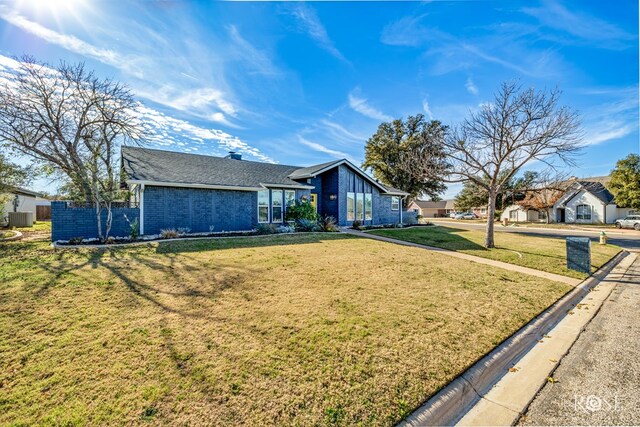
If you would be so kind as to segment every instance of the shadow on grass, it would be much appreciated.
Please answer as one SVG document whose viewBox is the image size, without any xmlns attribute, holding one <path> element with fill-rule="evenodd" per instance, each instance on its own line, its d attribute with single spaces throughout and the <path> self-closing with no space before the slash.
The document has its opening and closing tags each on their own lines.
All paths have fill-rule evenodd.
<svg viewBox="0 0 640 427">
<path fill-rule="evenodd" d="M 320 243 L 329 240 L 338 240 L 358 238 L 357 236 L 348 235 L 341 233 L 306 233 L 302 234 L 293 233 L 289 234 L 281 234 L 262 236 L 255 236 L 235 238 L 217 238 L 194 240 L 178 240 L 167 242 L 159 241 L 156 248 L 156 252 L 162 254 L 174 253 L 195 252 L 242 248 L 255 248 L 271 246 L 306 244 Z"/>
<path fill-rule="evenodd" d="M 95 249 L 64 250 L 52 251 L 40 243 L 26 243 L 10 247 L 10 256 L 19 259 L 33 256 L 38 267 L 47 272 L 47 279 L 32 294 L 38 298 L 46 297 L 50 289 L 66 278 L 81 283 L 87 283 L 87 267 L 94 270 L 104 270 L 124 284 L 134 299 L 140 298 L 149 302 L 166 312 L 192 317 L 206 317 L 210 312 L 198 312 L 198 299 L 215 299 L 220 292 L 240 286 L 250 278 L 265 273 L 260 269 L 252 267 L 250 261 L 226 262 L 217 261 L 207 266 L 189 257 L 179 254 L 241 248 L 254 248 L 286 245 L 319 243 L 329 240 L 353 239 L 358 237 L 337 233 L 310 233 L 241 238 L 191 240 L 164 242 L 152 245 Z"/>
</svg>

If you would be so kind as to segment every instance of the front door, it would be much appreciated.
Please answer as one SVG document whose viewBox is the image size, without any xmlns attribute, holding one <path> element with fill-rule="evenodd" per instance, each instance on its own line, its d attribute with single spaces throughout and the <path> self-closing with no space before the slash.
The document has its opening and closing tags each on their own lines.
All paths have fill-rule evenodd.
<svg viewBox="0 0 640 427">
<path fill-rule="evenodd" d="M 558 211 L 558 222 L 563 223 L 565 222 L 565 209 L 559 208 Z"/>
<path fill-rule="evenodd" d="M 317 214 L 317 194 L 315 193 L 311 193 L 310 196 L 310 203 L 314 208 Z"/>
</svg>

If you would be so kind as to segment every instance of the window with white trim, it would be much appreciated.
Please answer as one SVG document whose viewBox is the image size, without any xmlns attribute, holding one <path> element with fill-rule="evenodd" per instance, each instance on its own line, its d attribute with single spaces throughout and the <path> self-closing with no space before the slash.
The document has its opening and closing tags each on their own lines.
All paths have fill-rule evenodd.
<svg viewBox="0 0 640 427">
<path fill-rule="evenodd" d="M 398 196 L 392 196 L 391 205 L 391 210 L 396 211 L 400 209 L 400 197 Z"/>
<path fill-rule="evenodd" d="M 269 223 L 269 190 L 258 190 L 258 223 Z"/>
<path fill-rule="evenodd" d="M 364 220 L 364 193 L 356 193 L 356 219 L 360 221 Z"/>
<path fill-rule="evenodd" d="M 517 220 L 518 209 L 514 209 L 509 211 L 509 220 L 513 221 Z"/>
<path fill-rule="evenodd" d="M 272 222 L 276 223 L 280 223 L 283 219 L 283 190 L 271 190 L 272 206 Z"/>
<path fill-rule="evenodd" d="M 578 205 L 576 208 L 576 219 L 579 220 L 591 220 L 592 217 L 591 212 L 591 207 L 590 205 L 582 204 L 583 205 Z"/>
<path fill-rule="evenodd" d="M 351 221 L 355 220 L 355 193 L 351 192 L 347 192 L 347 221 Z"/>
<path fill-rule="evenodd" d="M 296 194 L 295 190 L 285 190 L 285 209 L 295 204 Z"/>
<path fill-rule="evenodd" d="M 365 214 L 365 220 L 372 220 L 372 194 L 370 193 L 366 193 L 364 194 Z"/>
</svg>

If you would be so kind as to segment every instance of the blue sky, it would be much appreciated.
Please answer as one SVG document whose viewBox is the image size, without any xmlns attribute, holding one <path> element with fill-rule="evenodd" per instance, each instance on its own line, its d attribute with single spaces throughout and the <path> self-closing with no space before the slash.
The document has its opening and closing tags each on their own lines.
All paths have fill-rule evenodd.
<svg viewBox="0 0 640 427">
<path fill-rule="evenodd" d="M 305 165 L 346 157 L 359 164 L 363 160 L 365 140 L 373 134 L 380 122 L 418 113 L 454 126 L 472 110 L 490 99 L 501 81 L 514 79 L 539 89 L 558 87 L 563 91 L 562 102 L 581 112 L 586 147 L 577 167 L 569 172 L 579 176 L 606 175 L 618 159 L 640 149 L 638 125 L 638 2 L 629 0 L 604 1 L 444 1 L 422 2 L 246 2 L 23 0 L 0 2 L 0 71 L 9 71 L 16 64 L 9 58 L 27 53 L 43 61 L 83 61 L 100 76 L 112 77 L 128 84 L 143 105 L 139 114 L 155 126 L 156 133 L 150 139 L 150 145 L 219 156 L 234 148 L 250 159 Z M 32 187 L 51 191 L 56 187 L 41 179 Z M 445 196 L 454 195 L 458 188 L 452 186 Z"/>
</svg>

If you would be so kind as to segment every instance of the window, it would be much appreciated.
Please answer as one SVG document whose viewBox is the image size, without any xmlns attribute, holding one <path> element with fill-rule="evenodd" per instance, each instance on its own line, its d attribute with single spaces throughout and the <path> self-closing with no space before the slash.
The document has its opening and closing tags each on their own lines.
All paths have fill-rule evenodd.
<svg viewBox="0 0 640 427">
<path fill-rule="evenodd" d="M 296 195 L 295 190 L 285 190 L 285 207 L 287 207 L 291 206 L 295 204 Z"/>
<path fill-rule="evenodd" d="M 578 205 L 576 208 L 576 219 L 579 220 L 591 220 L 591 206 L 587 205 Z"/>
<path fill-rule="evenodd" d="M 396 196 L 392 196 L 391 206 L 391 210 L 396 211 L 400 209 L 400 197 Z"/>
<path fill-rule="evenodd" d="M 509 220 L 514 221 L 518 220 L 517 219 L 517 215 L 518 211 L 515 209 L 509 211 Z"/>
<path fill-rule="evenodd" d="M 282 210 L 283 202 L 283 190 L 272 190 L 272 222 L 282 222 L 283 218 L 283 208 Z"/>
<path fill-rule="evenodd" d="M 365 209 L 365 220 L 372 220 L 372 194 L 370 193 L 365 193 L 364 197 Z"/>
<path fill-rule="evenodd" d="M 356 193 L 356 219 L 360 221 L 364 220 L 364 194 L 362 193 Z"/>
<path fill-rule="evenodd" d="M 258 193 L 258 222 L 261 223 L 269 222 L 269 190 L 259 190 Z"/>
<path fill-rule="evenodd" d="M 347 221 L 351 221 L 355 220 L 355 193 L 349 192 L 347 194 Z"/>
</svg>

